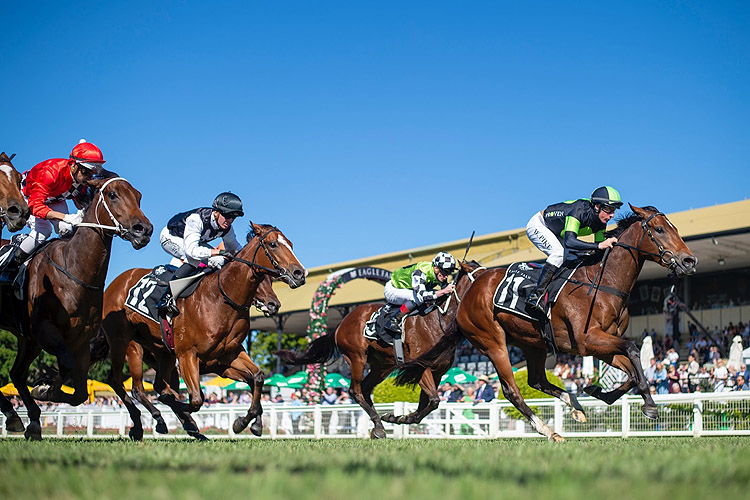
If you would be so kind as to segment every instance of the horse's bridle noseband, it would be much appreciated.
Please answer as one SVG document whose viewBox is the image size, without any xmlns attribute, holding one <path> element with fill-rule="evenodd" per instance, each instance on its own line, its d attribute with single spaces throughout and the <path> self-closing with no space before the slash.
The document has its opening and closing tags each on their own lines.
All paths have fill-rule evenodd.
<svg viewBox="0 0 750 500">
<path fill-rule="evenodd" d="M 665 265 L 671 270 L 675 270 L 678 264 L 673 252 L 665 248 L 655 236 L 648 225 L 649 222 L 656 217 L 661 215 L 666 217 L 664 213 L 660 212 L 656 212 L 646 219 L 642 219 L 641 224 L 644 231 L 637 247 L 619 242 L 613 245 L 634 250 L 641 254 L 649 255 L 658 257 L 660 262 Z M 649 252 L 641 248 L 647 234 L 651 240 L 658 249 L 659 253 Z M 667 260 L 666 256 L 670 256 Z"/>
<path fill-rule="evenodd" d="M 127 182 L 126 179 L 119 177 L 115 177 L 107 180 L 99 189 L 99 199 L 95 211 L 97 222 L 95 223 L 86 223 L 82 222 L 76 225 L 79 227 L 84 227 L 97 228 L 114 231 L 119 236 L 124 239 L 129 232 L 117 219 L 114 215 L 107 203 L 104 194 L 105 188 L 112 182 L 119 180 Z M 110 226 L 101 224 L 99 218 L 98 209 L 99 205 L 103 205 L 115 226 Z"/>
</svg>

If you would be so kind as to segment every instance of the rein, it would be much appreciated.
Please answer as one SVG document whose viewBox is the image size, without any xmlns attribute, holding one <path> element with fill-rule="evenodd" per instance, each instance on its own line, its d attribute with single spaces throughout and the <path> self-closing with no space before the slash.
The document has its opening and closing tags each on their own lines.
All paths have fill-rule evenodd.
<svg viewBox="0 0 750 500">
<path fill-rule="evenodd" d="M 672 251 L 666 250 L 652 232 L 648 225 L 648 223 L 654 218 L 661 215 L 667 217 L 661 212 L 656 212 L 644 220 L 641 220 L 641 225 L 643 229 L 643 233 L 640 241 L 637 247 L 630 245 L 618 242 L 613 245 L 618 246 L 631 250 L 634 250 L 640 254 L 648 255 L 658 257 L 660 262 L 667 265 L 670 270 L 674 270 L 677 265 L 677 262 Z M 647 234 L 658 249 L 659 253 L 651 252 L 644 250 L 641 248 Z M 668 260 L 664 257 L 668 255 L 669 256 Z"/>
<path fill-rule="evenodd" d="M 101 290 L 104 286 L 96 286 L 88 284 L 84 282 L 80 279 L 73 275 L 68 271 L 64 268 L 56 263 L 49 255 L 46 246 L 42 250 L 45 256 L 52 265 L 70 279 L 84 288 L 90 290 Z"/>
<path fill-rule="evenodd" d="M 274 232 L 279 232 L 278 228 L 274 227 L 263 235 L 257 235 L 259 243 L 253 254 L 252 261 L 229 255 L 223 256 L 227 259 L 236 261 L 246 265 L 251 268 L 259 268 L 278 278 L 285 276 L 289 276 L 288 271 L 280 266 L 276 260 L 272 257 L 265 244 L 264 239 L 270 234 Z M 252 297 L 249 305 L 241 305 L 236 303 L 226 294 L 221 285 L 220 278 L 223 267 L 217 272 L 217 282 L 218 288 L 225 302 L 238 311 L 248 312 L 252 304 Z M 274 269 L 258 264 L 254 261 L 261 246 L 264 250 L 266 255 L 274 267 Z"/>
<path fill-rule="evenodd" d="M 95 223 L 88 223 L 82 222 L 76 225 L 78 227 L 83 227 L 96 228 L 115 231 L 120 237 L 124 237 L 129 231 L 123 226 L 119 222 L 112 212 L 106 201 L 104 194 L 105 188 L 112 182 L 119 180 L 126 181 L 126 179 L 119 177 L 114 177 L 106 181 L 99 190 L 99 200 L 97 203 L 97 207 L 95 211 L 97 222 Z M 103 205 L 115 226 L 112 226 L 101 224 L 99 220 L 98 206 Z"/>
<path fill-rule="evenodd" d="M 436 306 L 441 315 L 444 315 L 447 311 L 450 304 L 450 299 L 455 295 L 457 301 L 460 305 L 461 301 L 455 288 L 454 289 L 451 294 L 449 294 L 447 299 L 444 304 L 444 308 L 441 309 L 440 306 Z M 482 270 L 486 270 L 486 267 L 480 266 L 470 272 L 466 273 L 472 283 L 475 281 L 474 275 L 477 271 Z"/>
</svg>

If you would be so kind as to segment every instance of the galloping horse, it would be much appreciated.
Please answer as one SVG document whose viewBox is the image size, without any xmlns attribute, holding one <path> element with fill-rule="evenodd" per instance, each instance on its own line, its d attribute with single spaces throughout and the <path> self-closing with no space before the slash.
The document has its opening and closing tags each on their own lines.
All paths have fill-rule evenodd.
<svg viewBox="0 0 750 500">
<path fill-rule="evenodd" d="M 182 313 L 173 319 L 175 349 L 173 354 L 164 346 L 159 325 L 127 307 L 125 303 L 128 292 L 150 269 L 131 269 L 121 274 L 108 286 L 104 296 L 104 313 L 101 327 L 109 345 L 113 364 L 109 382 L 128 409 L 134 424 L 130 432 L 131 439 L 142 439 L 139 417 L 140 413 L 122 386 L 122 364 L 130 341 L 136 341 L 155 358 L 158 375 L 153 385 L 161 402 L 168 405 L 179 416 L 183 412 L 194 412 L 199 410 L 204 400 L 200 388 L 200 373 L 216 373 L 228 378 L 245 382 L 253 386 L 253 402 L 246 415 L 238 418 L 233 425 L 234 432 L 239 433 L 255 418 L 250 432 L 260 436 L 262 427 L 260 398 L 264 379 L 262 372 L 249 357 L 242 344 L 249 331 L 249 308 L 259 286 L 266 276 L 282 280 L 293 289 L 305 283 L 306 271 L 294 254 L 291 243 L 276 226 L 251 224 L 251 233 L 247 236 L 248 243 L 216 273 L 203 279 L 191 296 L 179 300 Z M 189 394 L 189 406 L 177 400 L 172 375 L 176 357 Z M 189 433 L 195 437 L 197 430 L 182 421 Z"/>
<path fill-rule="evenodd" d="M 646 260 L 651 260 L 680 274 L 694 273 L 697 260 L 666 216 L 653 207 L 639 208 L 631 205 L 634 214 L 620 220 L 616 228 L 606 234 L 619 240 L 606 261 L 598 287 L 599 294 L 587 294 L 601 264 L 581 265 L 571 278 L 575 283 L 566 285 L 552 310 L 551 320 L 557 345 L 562 352 L 585 356 L 591 355 L 626 372 L 629 379 L 619 387 L 608 393 L 602 393 L 598 386 L 590 386 L 583 390 L 610 405 L 635 385 L 644 402 L 641 410 L 648 418 L 658 418 L 658 410 L 650 395 L 647 381 L 640 365 L 640 353 L 634 342 L 622 338 L 629 322 L 627 299 Z M 526 356 L 530 386 L 562 400 L 573 408 L 572 417 L 585 422 L 583 409 L 572 394 L 548 382 L 544 368 L 547 350 L 538 329 L 539 324 L 499 310 L 493 304 L 494 293 L 505 275 L 506 269 L 493 269 L 480 276 L 465 295 L 459 307 L 456 318 L 460 332 L 483 354 L 490 358 L 498 373 L 505 397 L 530 421 L 538 432 L 555 441 L 561 441 L 562 437 L 555 433 L 531 411 L 523 399 L 513 377 L 507 350 L 508 343 L 520 347 Z M 427 354 L 404 367 L 398 382 L 416 384 L 425 368 L 429 369 L 449 357 L 463 336 L 459 334 L 444 340 Z"/>
<path fill-rule="evenodd" d="M 30 213 L 29 209 L 20 191 L 21 175 L 14 167 L 11 162 L 15 154 L 9 157 L 3 151 L 0 155 L 0 227 L 5 224 L 11 232 L 19 231 L 25 224 Z"/>
<path fill-rule="evenodd" d="M 124 179 L 117 177 L 94 179 L 86 182 L 94 191 L 92 202 L 85 211 L 83 221 L 72 237 L 51 241 L 34 256 L 28 267 L 29 276 L 27 296 L 24 302 L 18 301 L 9 286 L 3 286 L 3 327 L 13 332 L 18 338 L 18 351 L 11 372 L 11 378 L 27 409 L 30 422 L 25 432 L 26 439 L 41 440 L 40 410 L 33 398 L 79 405 L 87 399 L 87 373 L 89 366 L 89 341 L 98 328 L 101 321 L 103 287 L 111 252 L 112 241 L 115 234 L 130 242 L 135 249 L 140 249 L 149 242 L 153 227 L 140 208 L 141 194 Z M 37 385 L 30 394 L 27 386 L 28 367 L 42 349 L 56 356 L 59 373 L 52 385 Z M 72 395 L 64 393 L 60 386 L 70 378 L 75 391 Z"/>
<path fill-rule="evenodd" d="M 8 156 L 4 151 L 0 155 L 0 232 L 5 225 L 12 232 L 18 231 L 26 224 L 30 211 L 20 191 L 21 176 L 16 170 L 11 162 L 15 155 Z M 0 409 L 6 416 L 6 429 L 10 431 L 19 432 L 24 429 L 20 419 L 14 410 L 9 400 L 0 393 Z"/>
<path fill-rule="evenodd" d="M 304 364 L 321 363 L 330 360 L 338 349 L 350 366 L 352 379 L 350 389 L 351 396 L 369 415 L 374 425 L 370 434 L 373 439 L 387 437 L 381 419 L 391 423 L 406 424 L 417 423 L 440 405 L 436 384 L 453 364 L 453 355 L 447 357 L 420 376 L 419 383 L 421 390 L 418 408 L 412 414 L 399 416 L 386 414 L 381 417 L 374 408 L 371 396 L 375 386 L 381 382 L 395 369 L 399 368 L 395 361 L 393 347 L 365 337 L 363 333 L 366 324 L 382 304 L 372 303 L 358 306 L 346 316 L 338 326 L 334 334 L 320 337 L 312 342 L 306 351 L 301 353 L 289 350 L 278 351 L 277 355 L 286 362 L 292 364 Z M 404 326 L 404 359 L 414 359 L 434 346 L 450 329 L 460 302 L 473 281 L 486 270 L 478 264 L 462 262 L 454 282 L 456 286 L 455 292 L 447 297 L 442 310 L 437 307 L 425 316 L 417 315 L 407 317 Z M 370 364 L 370 371 L 362 380 L 366 364 Z"/>
<path fill-rule="evenodd" d="M 124 359 L 112 359 L 112 370 L 117 373 L 122 373 L 123 361 L 127 362 L 132 379 L 132 393 L 136 400 L 145 406 L 156 422 L 155 430 L 159 433 L 164 434 L 168 432 L 167 426 L 160 412 L 147 396 L 143 384 L 143 368 L 144 358 L 148 365 L 157 369 L 155 380 L 167 380 L 159 371 L 159 366 L 151 352 L 144 352 L 143 346 L 131 339 L 124 352 Z M 253 305 L 267 316 L 276 314 L 282 305 L 273 290 L 271 277 L 266 275 L 261 282 L 253 299 Z M 198 439 L 204 439 L 184 405 L 177 402 L 172 408 L 187 433 Z M 97 362 L 109 357 L 109 345 L 101 327 L 92 343 L 91 354 L 91 363 Z M 134 412 L 131 406 L 127 406 L 131 414 L 133 426 L 129 432 L 130 436 L 135 439 L 143 434 L 140 412 L 136 407 Z M 113 377 L 117 380 L 110 379 L 113 388 L 125 403 L 127 395 L 122 384 L 122 377 Z M 179 383 L 178 371 L 171 370 L 172 374 L 169 381 L 169 387 L 173 390 L 177 390 Z M 173 368 L 175 359 L 169 350 L 162 344 L 163 355 L 172 357 L 171 365 Z M 122 345 L 113 350 L 118 353 L 123 353 Z M 116 339 L 121 342 L 128 339 L 121 336 Z M 133 404 L 131 399 L 126 405 Z"/>
</svg>

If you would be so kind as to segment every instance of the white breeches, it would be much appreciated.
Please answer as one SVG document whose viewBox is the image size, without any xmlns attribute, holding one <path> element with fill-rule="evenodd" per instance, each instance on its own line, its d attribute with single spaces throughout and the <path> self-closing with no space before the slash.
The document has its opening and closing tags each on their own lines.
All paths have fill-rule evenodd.
<svg viewBox="0 0 750 500">
<path fill-rule="evenodd" d="M 537 248 L 548 256 L 547 261 L 550 264 L 559 267 L 563 264 L 564 258 L 564 248 L 561 242 L 549 228 L 545 225 L 541 212 L 536 212 L 527 223 L 526 230 L 527 235 L 530 240 Z"/>
<path fill-rule="evenodd" d="M 59 233 L 58 220 L 50 221 L 50 220 L 29 216 L 27 223 L 31 230 L 28 236 L 20 243 L 20 249 L 29 254 L 40 244 L 46 240 L 51 234 L 53 229 Z M 70 213 L 66 201 L 57 201 L 46 204 L 48 207 L 55 211 L 66 214 Z"/>
<path fill-rule="evenodd" d="M 390 281 L 385 284 L 384 293 L 385 297 L 388 303 L 399 305 L 406 304 L 406 307 L 411 310 L 415 309 L 420 302 L 415 292 L 410 289 L 402 289 L 394 287 Z"/>
</svg>

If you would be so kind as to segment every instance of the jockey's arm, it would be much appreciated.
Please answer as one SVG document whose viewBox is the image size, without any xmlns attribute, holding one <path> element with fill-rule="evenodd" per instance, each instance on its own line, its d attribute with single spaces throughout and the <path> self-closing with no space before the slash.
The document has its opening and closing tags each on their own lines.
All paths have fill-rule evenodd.
<svg viewBox="0 0 750 500">
<path fill-rule="evenodd" d="M 225 249 L 230 252 L 234 255 L 236 255 L 242 247 L 238 240 L 234 231 L 234 228 L 230 226 L 229 230 L 226 235 L 224 235 L 223 239 Z"/>
<path fill-rule="evenodd" d="M 595 235 L 595 242 L 592 243 L 583 241 L 578 238 L 580 230 L 580 221 L 573 216 L 566 217 L 565 226 L 563 232 L 563 246 L 568 249 L 578 251 L 599 250 L 611 247 L 613 243 L 617 242 L 617 238 L 612 238 L 604 239 L 604 232 L 597 232 Z M 590 229 L 586 234 L 591 234 Z"/>
<path fill-rule="evenodd" d="M 434 301 L 438 296 L 436 292 L 431 290 L 427 290 L 426 285 L 427 277 L 423 271 L 417 269 L 412 274 L 412 288 L 416 294 L 418 299 L 423 302 L 430 301 Z"/>
<path fill-rule="evenodd" d="M 185 224 L 185 228 L 183 237 L 185 254 L 195 260 L 205 261 L 212 256 L 218 255 L 220 250 L 212 248 L 203 244 L 200 239 L 203 231 L 203 227 L 200 218 L 197 214 L 193 214 L 186 219 Z"/>
</svg>

